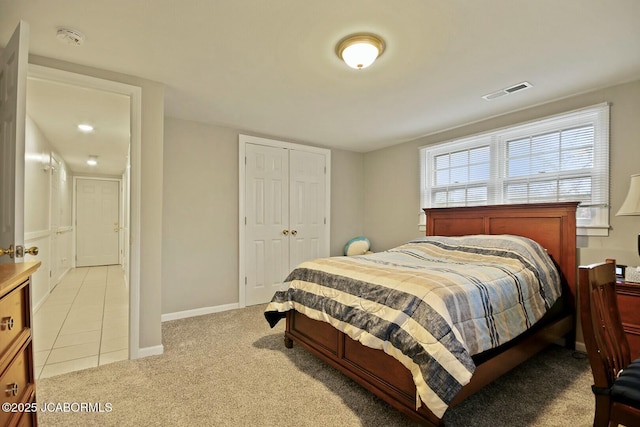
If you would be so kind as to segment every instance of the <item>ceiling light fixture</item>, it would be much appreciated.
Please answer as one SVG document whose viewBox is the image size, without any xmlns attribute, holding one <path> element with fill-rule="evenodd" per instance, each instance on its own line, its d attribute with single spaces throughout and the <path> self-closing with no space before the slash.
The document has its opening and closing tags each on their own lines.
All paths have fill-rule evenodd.
<svg viewBox="0 0 640 427">
<path fill-rule="evenodd" d="M 350 67 L 356 69 L 362 69 L 371 65 L 384 51 L 385 47 L 385 43 L 379 36 L 368 33 L 358 33 L 347 36 L 336 45 L 336 54 Z"/>
<path fill-rule="evenodd" d="M 86 163 L 91 166 L 96 166 L 97 164 L 97 156 L 93 155 L 90 155 Z"/>
<path fill-rule="evenodd" d="M 78 128 L 79 131 L 86 133 L 92 132 L 94 129 L 95 128 L 91 125 L 82 123 L 84 124 L 78 124 L 77 128 Z"/>
</svg>

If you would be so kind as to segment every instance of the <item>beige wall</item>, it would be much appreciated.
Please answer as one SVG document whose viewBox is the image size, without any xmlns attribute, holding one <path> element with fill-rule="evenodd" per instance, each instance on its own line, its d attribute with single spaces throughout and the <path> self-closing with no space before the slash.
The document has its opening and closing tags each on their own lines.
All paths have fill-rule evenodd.
<svg viewBox="0 0 640 427">
<path fill-rule="evenodd" d="M 49 231 L 49 211 L 50 189 L 50 177 L 49 168 L 44 168 L 43 162 L 49 163 L 49 157 L 52 152 L 52 147 L 50 143 L 32 119 L 27 115 L 25 126 L 25 200 L 24 223 L 25 233 Z M 43 155 L 47 159 L 42 159 Z"/>
<path fill-rule="evenodd" d="M 364 186 L 364 154 L 334 149 L 332 153 L 331 200 L 331 231 L 330 254 L 334 256 L 343 254 L 345 244 L 354 237 L 363 235 L 364 229 L 363 224 L 365 195 L 363 190 Z"/>
<path fill-rule="evenodd" d="M 364 215 L 364 232 L 370 240 L 373 251 L 382 251 L 403 243 L 419 235 L 418 227 L 419 219 L 419 161 L 417 147 L 422 144 L 411 142 L 368 153 L 364 157 L 364 192 L 365 196 Z"/>
<path fill-rule="evenodd" d="M 238 303 L 238 133 L 230 129 L 210 126 L 188 121 L 166 118 L 164 144 L 165 157 L 164 166 L 162 284 L 162 314 L 171 313 L 199 308 Z"/>
<path fill-rule="evenodd" d="M 601 261 L 605 258 L 614 258 L 627 265 L 640 265 L 636 247 L 637 236 L 640 231 L 640 217 L 616 217 L 615 214 L 621 205 L 628 189 L 630 175 L 640 172 L 640 81 L 635 81 L 542 105 L 426 137 L 389 148 L 367 153 L 364 158 L 364 170 L 365 214 L 364 231 L 370 238 L 374 247 L 378 250 L 387 249 L 420 234 L 418 229 L 419 197 L 419 166 L 418 147 L 441 142 L 555 114 L 607 101 L 611 103 L 610 118 L 610 158 L 611 170 L 610 193 L 612 228 L 608 237 L 579 238 L 579 263 L 584 264 Z"/>
<path fill-rule="evenodd" d="M 36 260 L 41 262 L 41 266 L 33 276 L 33 284 L 31 296 L 32 305 L 36 310 L 43 303 L 53 283 L 58 278 L 49 273 L 63 272 L 70 268 L 71 252 L 71 233 L 64 233 L 56 236 L 56 259 L 52 258 L 52 241 L 53 233 L 57 230 L 50 229 L 50 202 L 56 197 L 59 210 L 59 227 L 70 227 L 72 223 L 71 216 L 71 201 L 72 183 L 70 171 L 64 161 L 60 160 L 60 177 L 63 169 L 67 177 L 66 181 L 59 180 L 57 193 L 51 194 L 52 175 L 49 166 L 49 158 L 54 154 L 52 145 L 33 120 L 27 114 L 25 126 L 25 198 L 24 221 L 25 247 L 37 246 L 39 250 L 38 256 L 27 255 L 27 260 Z M 57 264 L 58 270 L 54 268 Z"/>
<path fill-rule="evenodd" d="M 147 354 L 157 353 L 162 343 L 161 330 L 161 293 L 162 217 L 163 173 L 164 90 L 163 84 L 132 76 L 70 63 L 30 54 L 29 63 L 140 87 L 142 91 L 141 110 L 141 136 L 140 159 L 136 158 L 135 149 L 132 153 L 131 165 L 140 160 L 140 182 L 134 182 L 133 176 L 131 198 L 134 202 L 139 195 L 140 200 L 139 213 L 139 223 L 132 222 L 132 236 L 136 236 L 133 227 L 139 227 L 140 240 L 131 242 L 132 247 L 139 244 L 140 259 L 139 316 L 139 347 Z M 139 194 L 136 193 L 136 186 L 139 186 Z"/>
<path fill-rule="evenodd" d="M 162 314 L 168 314 L 204 308 L 218 307 L 239 302 L 238 287 L 238 213 L 239 205 L 238 130 L 166 117 L 164 140 L 164 169 L 162 283 Z M 364 200 L 362 189 L 363 169 L 363 154 L 332 149 L 331 168 L 331 255 L 342 254 L 343 246 L 349 239 L 362 233 L 362 223 Z"/>
</svg>

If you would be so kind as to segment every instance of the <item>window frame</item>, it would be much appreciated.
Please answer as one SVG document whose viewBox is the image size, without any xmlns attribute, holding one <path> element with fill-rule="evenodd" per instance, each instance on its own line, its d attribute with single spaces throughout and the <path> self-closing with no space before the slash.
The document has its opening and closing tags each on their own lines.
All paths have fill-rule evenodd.
<svg viewBox="0 0 640 427">
<path fill-rule="evenodd" d="M 465 196 L 464 203 L 453 204 L 443 203 L 448 206 L 472 206 L 500 204 L 508 204 L 506 197 L 506 183 L 520 181 L 528 183 L 537 181 L 532 173 L 524 177 L 507 177 L 507 142 L 522 138 L 534 138 L 548 133 L 561 132 L 585 126 L 593 126 L 593 166 L 579 170 L 561 171 L 548 174 L 550 181 L 556 180 L 559 186 L 562 179 L 576 179 L 589 176 L 591 184 L 590 202 L 581 202 L 578 208 L 577 219 L 577 234 L 587 236 L 607 236 L 610 228 L 609 197 L 609 179 L 610 175 L 609 158 L 609 102 L 513 125 L 436 144 L 419 147 L 420 163 L 420 207 L 429 207 L 434 205 L 433 197 L 436 190 L 448 191 L 461 188 L 467 189 L 483 185 L 487 187 L 487 203 L 468 203 Z M 435 160 L 438 156 L 463 151 L 467 151 L 484 146 L 490 146 L 489 163 L 489 178 L 481 181 L 471 181 L 442 185 L 435 185 Z M 419 226 L 423 227 L 425 223 L 425 216 L 421 209 Z M 558 147 L 559 156 L 563 153 L 562 147 Z M 561 194 L 557 194 L 558 200 L 564 200 Z M 540 202 L 553 202 L 548 199 Z M 534 157 L 531 152 L 530 158 Z"/>
</svg>

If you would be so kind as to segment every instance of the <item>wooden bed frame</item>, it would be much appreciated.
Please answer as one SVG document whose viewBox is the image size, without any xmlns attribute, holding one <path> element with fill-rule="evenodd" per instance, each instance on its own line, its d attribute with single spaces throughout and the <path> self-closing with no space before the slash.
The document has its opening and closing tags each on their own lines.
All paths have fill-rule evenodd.
<svg viewBox="0 0 640 427">
<path fill-rule="evenodd" d="M 575 337 L 576 265 L 576 202 L 561 203 L 424 209 L 427 217 L 426 235 L 454 236 L 476 234 L 510 234 L 528 237 L 540 243 L 548 252 L 557 265 L 563 279 L 563 299 L 540 321 L 531 329 L 508 344 L 473 357 L 477 367 L 470 383 L 463 387 L 449 407 L 454 406 L 503 374 L 527 360 L 549 345 L 566 337 L 566 345 L 573 348 Z M 444 423 L 423 405 L 416 409 L 416 389 L 410 372 L 398 361 L 381 350 L 369 348 L 350 338 L 327 323 L 313 320 L 293 310 L 286 314 L 285 346 L 291 348 L 294 341 L 331 365 L 394 407 L 415 420 L 430 426 L 439 426 Z"/>
</svg>

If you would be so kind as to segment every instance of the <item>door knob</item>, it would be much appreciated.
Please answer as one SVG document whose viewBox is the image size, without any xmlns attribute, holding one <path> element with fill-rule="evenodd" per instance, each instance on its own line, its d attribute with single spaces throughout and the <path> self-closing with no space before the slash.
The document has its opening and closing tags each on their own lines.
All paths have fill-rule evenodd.
<svg viewBox="0 0 640 427">
<path fill-rule="evenodd" d="M 20 258 L 24 257 L 25 254 L 33 255 L 34 256 L 38 254 L 40 248 L 36 247 L 24 248 L 25 247 L 18 245 L 20 246 L 16 246 L 15 251 L 15 256 L 16 258 Z"/>
<path fill-rule="evenodd" d="M 295 236 L 296 234 L 297 236 L 297 230 L 291 230 L 291 234 Z"/>
<path fill-rule="evenodd" d="M 39 254 L 39 248 L 34 246 L 27 249 L 24 249 L 25 254 L 29 254 L 34 256 Z"/>
<path fill-rule="evenodd" d="M 282 233 L 283 235 L 287 235 L 289 234 L 289 230 L 287 229 L 283 230 Z"/>
<path fill-rule="evenodd" d="M 10 245 L 9 248 L 5 249 L 0 248 L 0 256 L 9 255 L 10 259 L 14 257 L 14 253 L 15 251 L 13 245 Z"/>
</svg>

